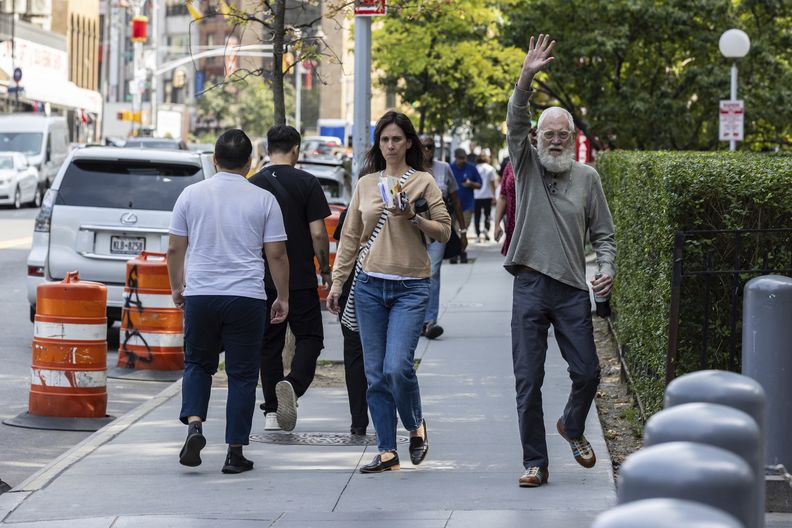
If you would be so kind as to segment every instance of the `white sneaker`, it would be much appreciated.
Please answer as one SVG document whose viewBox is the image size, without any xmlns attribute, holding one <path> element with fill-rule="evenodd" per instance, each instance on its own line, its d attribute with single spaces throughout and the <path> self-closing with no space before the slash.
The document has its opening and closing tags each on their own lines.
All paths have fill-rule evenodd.
<svg viewBox="0 0 792 528">
<path fill-rule="evenodd" d="M 275 390 L 278 401 L 277 420 L 280 427 L 286 431 L 292 431 L 295 427 L 297 419 L 297 397 L 292 385 L 289 381 L 283 380 L 276 384 Z"/>
<path fill-rule="evenodd" d="M 270 412 L 265 414 L 265 420 L 264 431 L 279 431 L 282 429 L 278 423 L 277 416 L 277 412 Z"/>
</svg>

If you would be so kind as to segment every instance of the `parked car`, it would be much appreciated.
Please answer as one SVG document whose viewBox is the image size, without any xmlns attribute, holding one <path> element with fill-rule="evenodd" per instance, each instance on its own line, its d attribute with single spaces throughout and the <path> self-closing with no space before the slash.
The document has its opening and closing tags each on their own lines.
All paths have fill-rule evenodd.
<svg viewBox="0 0 792 528">
<path fill-rule="evenodd" d="M 310 173 L 318 179 L 321 185 L 329 204 L 334 205 L 347 206 L 351 200 L 352 190 L 350 164 L 345 162 L 331 159 L 326 160 L 314 159 L 304 159 L 297 163 L 296 167 Z"/>
<path fill-rule="evenodd" d="M 124 148 L 158 149 L 163 150 L 189 150 L 186 144 L 183 140 L 164 138 L 142 137 L 130 138 L 123 144 Z"/>
<path fill-rule="evenodd" d="M 28 164 L 36 168 L 41 194 L 50 187 L 68 154 L 69 150 L 69 137 L 65 117 L 47 117 L 42 115 L 30 113 L 0 115 L 0 152 L 21 152 L 27 157 Z"/>
<path fill-rule="evenodd" d="M 40 206 L 42 195 L 38 180 L 38 174 L 35 168 L 29 166 L 24 154 L 16 152 L 0 153 L 0 204 L 11 205 L 18 210 L 24 204 L 30 204 L 35 207 Z"/>
<path fill-rule="evenodd" d="M 338 138 L 331 136 L 310 136 L 303 138 L 301 145 L 301 158 L 306 160 L 313 159 L 336 159 L 341 160 L 345 155 L 343 143 Z"/>
<path fill-rule="evenodd" d="M 31 319 L 35 313 L 36 289 L 43 282 L 62 280 L 69 271 L 78 270 L 81 279 L 101 282 L 108 287 L 108 321 L 120 320 L 126 261 L 144 251 L 166 251 L 168 244 L 168 229 L 172 210 L 176 200 L 184 188 L 213 175 L 215 171 L 210 155 L 186 151 L 137 149 L 106 147 L 85 147 L 72 152 L 45 197 L 34 227 L 33 244 L 27 260 L 27 294 L 31 309 Z"/>
</svg>

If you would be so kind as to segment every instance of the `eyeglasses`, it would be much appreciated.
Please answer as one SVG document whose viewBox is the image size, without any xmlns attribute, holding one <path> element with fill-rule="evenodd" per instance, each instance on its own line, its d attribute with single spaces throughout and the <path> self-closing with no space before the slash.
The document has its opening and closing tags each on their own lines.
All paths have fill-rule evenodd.
<svg viewBox="0 0 792 528">
<path fill-rule="evenodd" d="M 435 148 L 433 144 L 422 144 L 422 147 L 427 150 L 432 150 Z"/>
<path fill-rule="evenodd" d="M 566 141 L 570 136 L 570 131 L 558 131 L 548 130 L 541 132 L 542 137 L 546 140 L 551 140 L 555 137 L 557 137 L 562 141 Z"/>
</svg>

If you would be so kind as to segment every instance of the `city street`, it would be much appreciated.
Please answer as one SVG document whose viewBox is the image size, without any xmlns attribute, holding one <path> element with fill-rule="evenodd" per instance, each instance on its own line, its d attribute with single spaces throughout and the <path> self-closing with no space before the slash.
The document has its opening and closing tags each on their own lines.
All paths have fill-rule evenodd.
<svg viewBox="0 0 792 528">
<path fill-rule="evenodd" d="M 3 337 L 0 355 L 0 421 L 13 417 L 27 410 L 31 360 L 31 345 L 33 326 L 29 319 L 29 308 L 25 291 L 25 263 L 30 245 L 34 219 L 38 209 L 0 209 L 0 304 L 0 333 Z M 26 429 L 0 424 L 0 480 L 14 487 L 58 456 L 91 434 L 87 432 L 70 432 Z M 142 382 L 108 379 L 108 413 L 113 416 L 119 416 L 161 391 L 167 384 L 155 382 Z M 115 366 L 117 350 L 113 347 L 108 354 L 108 366 Z"/>
</svg>

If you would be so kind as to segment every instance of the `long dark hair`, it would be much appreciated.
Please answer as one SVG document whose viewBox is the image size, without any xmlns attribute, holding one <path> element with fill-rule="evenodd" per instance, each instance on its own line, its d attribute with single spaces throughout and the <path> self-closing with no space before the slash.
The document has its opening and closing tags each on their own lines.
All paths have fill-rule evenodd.
<svg viewBox="0 0 792 528">
<path fill-rule="evenodd" d="M 411 145 L 407 151 L 406 156 L 406 163 L 414 169 L 419 171 L 423 170 L 423 165 L 424 157 L 419 137 L 410 119 L 404 114 L 392 110 L 385 113 L 378 121 L 375 127 L 373 145 L 365 155 L 364 166 L 363 170 L 360 174 L 368 174 L 379 171 L 384 170 L 386 163 L 383 155 L 380 149 L 380 140 L 383 129 L 392 123 L 396 125 L 405 133 L 405 138 L 411 142 Z"/>
</svg>

